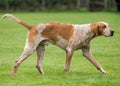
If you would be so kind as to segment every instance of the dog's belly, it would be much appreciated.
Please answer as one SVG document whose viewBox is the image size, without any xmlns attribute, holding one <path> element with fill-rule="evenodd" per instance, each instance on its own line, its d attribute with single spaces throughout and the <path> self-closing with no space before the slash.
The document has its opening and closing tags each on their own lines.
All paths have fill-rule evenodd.
<svg viewBox="0 0 120 86">
<path fill-rule="evenodd" d="M 69 42 L 70 41 L 66 40 L 60 36 L 57 36 L 58 40 L 56 43 L 57 46 L 65 50 L 66 50 L 67 45 L 68 47 Z"/>
<path fill-rule="evenodd" d="M 66 40 L 60 36 L 57 36 L 58 40 L 55 44 L 56 45 L 61 48 L 65 50 L 67 49 L 65 48 L 69 48 L 68 47 L 74 50 L 77 50 L 82 48 L 88 45 L 89 44 L 85 41 L 86 42 L 79 41 L 79 43 L 77 39 L 77 41 L 73 40 Z"/>
</svg>

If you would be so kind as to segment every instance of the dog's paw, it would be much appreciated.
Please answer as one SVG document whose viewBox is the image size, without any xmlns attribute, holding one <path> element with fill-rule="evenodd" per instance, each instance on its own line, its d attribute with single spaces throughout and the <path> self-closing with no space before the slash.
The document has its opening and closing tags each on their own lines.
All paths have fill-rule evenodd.
<svg viewBox="0 0 120 86">
<path fill-rule="evenodd" d="M 69 69 L 64 69 L 64 73 L 66 74 L 69 73 Z"/>
<path fill-rule="evenodd" d="M 104 70 L 101 70 L 102 74 L 107 74 L 109 73 Z"/>
<path fill-rule="evenodd" d="M 101 72 L 104 74 L 108 74 L 108 72 L 104 71 L 105 72 Z"/>
<path fill-rule="evenodd" d="M 12 77 L 16 75 L 16 74 L 13 70 L 10 74 L 11 77 L 12 75 Z"/>
</svg>

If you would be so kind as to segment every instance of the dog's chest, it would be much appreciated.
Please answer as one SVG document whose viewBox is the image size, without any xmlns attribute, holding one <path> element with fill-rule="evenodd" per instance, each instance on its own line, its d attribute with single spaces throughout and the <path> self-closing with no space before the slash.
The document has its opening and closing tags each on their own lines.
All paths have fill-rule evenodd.
<svg viewBox="0 0 120 86">
<path fill-rule="evenodd" d="M 89 30 L 89 29 L 84 28 L 87 30 L 81 29 L 76 29 L 74 36 L 74 45 L 76 46 L 73 46 L 77 49 L 80 49 L 86 46 L 88 46 L 91 40 L 93 35 Z"/>
</svg>

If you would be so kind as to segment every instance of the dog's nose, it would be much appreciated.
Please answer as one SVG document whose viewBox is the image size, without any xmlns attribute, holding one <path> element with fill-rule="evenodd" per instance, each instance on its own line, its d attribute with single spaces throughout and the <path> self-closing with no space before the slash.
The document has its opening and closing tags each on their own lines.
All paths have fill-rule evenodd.
<svg viewBox="0 0 120 86">
<path fill-rule="evenodd" d="M 111 36 L 113 36 L 114 35 L 114 31 L 112 30 L 111 32 Z"/>
</svg>

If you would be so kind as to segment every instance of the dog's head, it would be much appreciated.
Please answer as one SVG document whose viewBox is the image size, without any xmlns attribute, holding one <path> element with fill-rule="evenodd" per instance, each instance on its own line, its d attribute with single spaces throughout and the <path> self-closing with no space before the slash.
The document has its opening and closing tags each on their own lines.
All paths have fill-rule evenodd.
<svg viewBox="0 0 120 86">
<path fill-rule="evenodd" d="M 114 35 L 114 31 L 109 27 L 108 23 L 104 22 L 98 22 L 94 23 L 91 23 L 90 26 L 91 30 L 94 34 L 94 36 L 104 35 L 106 37 L 113 36 Z"/>
</svg>

